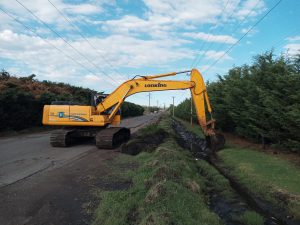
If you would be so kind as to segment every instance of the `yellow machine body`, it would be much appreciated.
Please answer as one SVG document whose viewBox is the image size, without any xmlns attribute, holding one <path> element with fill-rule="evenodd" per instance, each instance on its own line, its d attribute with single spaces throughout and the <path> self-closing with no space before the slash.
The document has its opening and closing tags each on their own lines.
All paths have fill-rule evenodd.
<svg viewBox="0 0 300 225">
<path fill-rule="evenodd" d="M 109 122 L 108 115 L 100 115 L 95 113 L 95 108 L 91 106 L 69 105 L 45 105 L 43 112 L 43 124 L 46 125 L 72 126 L 104 126 Z M 110 123 L 115 125 L 120 123 L 121 118 L 120 115 L 116 115 Z"/>
<path fill-rule="evenodd" d="M 200 125 L 203 131 L 206 136 L 215 136 L 214 125 L 215 121 L 213 119 L 207 121 L 206 116 L 206 112 L 211 114 L 212 111 L 205 84 L 202 76 L 197 69 L 192 69 L 191 71 L 175 72 L 164 74 L 148 76 L 142 76 L 126 81 L 118 87 L 102 101 L 102 102 L 95 106 L 65 105 L 45 105 L 43 115 L 43 124 L 48 125 L 52 125 L 81 127 L 106 127 L 107 125 L 120 123 L 121 118 L 118 112 L 122 104 L 126 98 L 134 94 L 142 92 L 162 91 L 173 90 L 181 90 L 190 89 L 192 97 L 196 110 L 196 114 Z M 174 81 L 176 80 L 162 80 L 161 78 L 169 76 L 174 76 L 180 73 L 186 73 L 190 73 L 190 80 Z"/>
</svg>

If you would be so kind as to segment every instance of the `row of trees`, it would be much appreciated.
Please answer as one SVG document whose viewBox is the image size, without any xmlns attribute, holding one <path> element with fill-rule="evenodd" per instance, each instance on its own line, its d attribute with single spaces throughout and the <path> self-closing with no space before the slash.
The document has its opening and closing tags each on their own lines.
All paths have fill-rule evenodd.
<svg viewBox="0 0 300 225">
<path fill-rule="evenodd" d="M 218 76 L 218 80 L 207 84 L 209 95 L 214 112 L 213 114 L 217 121 L 218 127 L 224 131 L 229 132 L 257 141 L 261 141 L 275 145 L 282 148 L 300 152 L 300 55 L 292 58 L 285 56 L 275 57 L 272 51 L 264 54 L 256 56 L 252 65 L 244 65 L 240 67 L 235 67 L 229 70 L 227 75 L 222 76 Z M 177 116 L 187 120 L 190 118 L 190 101 L 186 100 L 178 106 L 176 110 Z"/>
<path fill-rule="evenodd" d="M 42 114 L 43 106 L 47 104 L 51 104 L 52 101 L 70 101 L 85 105 L 90 105 L 91 93 L 96 92 L 87 88 L 76 87 L 68 84 L 45 81 L 40 82 L 34 79 L 36 75 L 31 75 L 27 77 L 21 77 L 19 78 L 12 76 L 6 71 L 1 71 L 0 76 L 0 131 L 9 130 L 19 130 L 36 126 L 41 126 Z M 125 117 L 142 115 L 144 111 L 143 107 L 130 103 L 125 102 L 122 106 L 122 116 Z"/>
<path fill-rule="evenodd" d="M 145 111 L 144 107 L 141 106 L 130 102 L 124 102 L 121 107 L 121 114 L 122 118 L 138 116 L 143 115 L 144 111 Z"/>
</svg>

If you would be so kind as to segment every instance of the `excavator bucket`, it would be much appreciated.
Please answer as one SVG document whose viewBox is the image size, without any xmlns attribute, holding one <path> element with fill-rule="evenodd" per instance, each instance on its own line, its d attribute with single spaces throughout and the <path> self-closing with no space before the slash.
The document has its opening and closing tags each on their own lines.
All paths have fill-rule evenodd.
<svg viewBox="0 0 300 225">
<path fill-rule="evenodd" d="M 220 133 L 215 133 L 214 135 L 208 136 L 206 138 L 207 147 L 211 149 L 214 152 L 218 151 L 224 148 L 225 144 L 225 139 L 224 135 L 223 135 Z"/>
</svg>

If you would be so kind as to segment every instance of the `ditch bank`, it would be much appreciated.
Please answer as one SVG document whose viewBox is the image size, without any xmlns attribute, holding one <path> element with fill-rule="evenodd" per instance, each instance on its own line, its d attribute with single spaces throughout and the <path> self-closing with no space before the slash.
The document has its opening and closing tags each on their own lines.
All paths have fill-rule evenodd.
<svg viewBox="0 0 300 225">
<path fill-rule="evenodd" d="M 219 225 L 223 224 L 219 216 L 210 210 L 203 190 L 204 182 L 197 173 L 196 163 L 191 153 L 181 148 L 177 143 L 174 137 L 170 119 L 164 119 L 156 125 L 149 126 L 143 130 L 129 142 L 122 146 L 124 154 L 134 153 L 131 159 L 138 163 L 139 167 L 135 170 L 124 174 L 126 178 L 131 180 L 132 184 L 129 189 L 122 191 L 107 191 L 98 193 L 101 200 L 95 214 L 95 219 L 93 224 L 110 225 L 112 224 L 119 225 L 129 224 L 134 225 L 159 225 L 182 224 L 190 225 L 199 224 Z M 151 137 L 158 140 L 150 149 L 145 142 L 141 147 L 142 141 Z M 134 151 L 128 151 L 135 145 L 141 148 L 139 153 Z M 161 140 L 156 137 L 161 137 L 161 128 L 167 135 Z"/>
<path fill-rule="evenodd" d="M 237 180 L 230 176 L 229 173 L 220 166 L 217 156 L 210 151 L 206 146 L 205 140 L 195 134 L 188 131 L 186 129 L 180 122 L 173 120 L 172 123 L 173 128 L 178 135 L 177 140 L 178 144 L 185 149 L 189 149 L 193 154 L 196 159 L 202 165 L 204 160 L 209 165 L 203 167 L 199 166 L 199 175 L 207 179 L 207 185 L 206 192 L 209 197 L 210 206 L 211 210 L 218 214 L 222 219 L 226 225 L 243 224 L 243 218 L 252 213 L 252 219 L 261 217 L 264 218 L 263 224 L 268 225 L 296 225 L 295 221 L 288 220 L 286 214 L 277 210 L 269 203 L 255 197 L 245 188 L 240 185 Z M 206 172 L 209 170 L 214 170 L 207 167 L 212 166 L 218 173 L 214 176 L 218 178 L 216 180 L 211 172 Z M 221 185 L 224 187 L 219 187 L 216 185 Z M 226 183 L 228 183 L 228 187 L 226 187 Z M 261 224 L 261 222 L 257 222 L 257 224 Z M 227 188 L 225 192 L 223 190 Z"/>
</svg>

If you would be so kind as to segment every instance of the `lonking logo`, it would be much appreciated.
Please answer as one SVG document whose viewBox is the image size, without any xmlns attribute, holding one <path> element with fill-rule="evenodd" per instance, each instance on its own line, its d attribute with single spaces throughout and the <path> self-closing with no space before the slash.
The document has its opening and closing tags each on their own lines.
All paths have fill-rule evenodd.
<svg viewBox="0 0 300 225">
<path fill-rule="evenodd" d="M 167 84 L 158 83 L 156 84 L 145 84 L 145 87 L 167 87 Z"/>
</svg>

